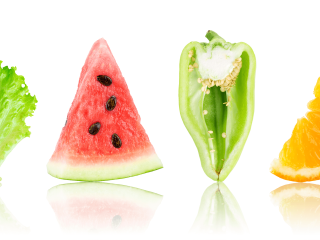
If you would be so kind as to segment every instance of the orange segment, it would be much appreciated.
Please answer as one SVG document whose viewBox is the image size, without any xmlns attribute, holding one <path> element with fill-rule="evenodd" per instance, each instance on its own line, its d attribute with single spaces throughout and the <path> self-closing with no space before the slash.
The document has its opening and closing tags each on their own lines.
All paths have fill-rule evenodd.
<svg viewBox="0 0 320 240">
<path fill-rule="evenodd" d="M 320 111 L 320 97 L 318 97 L 310 101 L 307 105 L 308 109 L 312 110 L 313 111 Z"/>
<path fill-rule="evenodd" d="M 312 123 L 313 131 L 317 132 L 320 136 L 320 112 L 317 112 L 313 111 L 311 112 L 307 112 L 306 115 L 307 119 Z"/>
<path fill-rule="evenodd" d="M 314 89 L 314 93 L 315 97 L 320 97 L 320 76 L 317 81 L 316 85 Z"/>
<path fill-rule="evenodd" d="M 316 98 L 308 103 L 308 107 L 311 111 L 306 114 L 307 119 L 305 117 L 298 119 L 297 123 L 292 133 L 291 137 L 284 145 L 279 155 L 279 159 L 274 160 L 271 165 L 271 172 L 281 178 L 288 180 L 300 182 L 318 180 L 320 179 L 320 78 L 319 78 L 315 87 L 314 92 Z"/>
<path fill-rule="evenodd" d="M 302 161 L 293 161 L 291 160 L 293 157 L 299 159 L 305 159 L 305 158 L 301 142 L 300 141 L 301 129 L 300 124 L 301 126 L 301 119 L 299 119 L 294 129 L 290 140 L 286 142 L 284 146 L 282 151 L 280 152 L 280 156 L 281 162 L 283 166 L 287 166 L 293 168 L 297 170 L 304 167 L 305 163 Z"/>
<path fill-rule="evenodd" d="M 305 153 L 306 158 L 304 167 L 309 168 L 315 168 L 320 167 L 320 163 L 319 159 L 320 153 L 320 137 L 319 133 L 315 132 L 314 129 L 315 129 L 313 124 L 305 118 L 303 118 L 301 122 L 301 132 L 300 130 L 301 146 L 302 148 Z"/>
</svg>

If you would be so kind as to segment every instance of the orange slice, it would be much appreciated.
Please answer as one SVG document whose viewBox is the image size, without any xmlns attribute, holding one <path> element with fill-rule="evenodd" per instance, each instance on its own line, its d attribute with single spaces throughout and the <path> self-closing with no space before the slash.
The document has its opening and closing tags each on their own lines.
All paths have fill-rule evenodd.
<svg viewBox="0 0 320 240">
<path fill-rule="evenodd" d="M 311 111 L 307 113 L 305 117 L 298 119 L 297 123 L 292 133 L 291 137 L 284 145 L 279 155 L 279 159 L 274 159 L 271 165 L 271 173 L 281 178 L 292 181 L 301 182 L 319 180 L 320 178 L 320 77 L 314 89 L 314 94 L 316 98 L 308 103 L 308 107 Z"/>
<path fill-rule="evenodd" d="M 282 215 L 284 220 L 287 224 L 291 226 L 293 232 L 298 233 L 320 233 L 320 186 L 318 185 L 307 183 L 293 183 L 281 187 L 271 192 L 271 198 L 274 204 L 279 207 L 280 212 Z"/>
</svg>

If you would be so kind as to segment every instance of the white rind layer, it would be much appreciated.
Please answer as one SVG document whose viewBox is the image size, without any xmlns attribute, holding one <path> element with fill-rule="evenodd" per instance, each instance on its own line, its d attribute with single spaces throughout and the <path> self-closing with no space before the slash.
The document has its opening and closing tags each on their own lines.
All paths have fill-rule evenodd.
<svg viewBox="0 0 320 240">
<path fill-rule="evenodd" d="M 273 171 L 275 171 L 287 176 L 294 177 L 298 176 L 298 175 L 310 178 L 318 177 L 320 172 L 320 167 L 312 168 L 302 168 L 298 170 L 285 166 L 284 166 L 280 163 L 279 159 L 274 159 L 271 164 L 270 170 Z"/>
<path fill-rule="evenodd" d="M 161 162 L 157 155 L 153 154 L 154 155 L 143 156 L 138 158 L 134 160 L 126 161 L 122 161 L 119 159 L 115 162 L 111 164 L 94 164 L 93 166 L 83 164 L 83 165 L 72 166 L 68 164 L 69 159 L 60 159 L 56 162 L 55 159 L 51 159 L 47 165 L 47 169 L 48 173 L 54 177 L 62 179 L 70 180 L 87 181 L 100 181 L 116 179 L 130 177 L 153 171 L 159 169 L 163 167 Z"/>
</svg>

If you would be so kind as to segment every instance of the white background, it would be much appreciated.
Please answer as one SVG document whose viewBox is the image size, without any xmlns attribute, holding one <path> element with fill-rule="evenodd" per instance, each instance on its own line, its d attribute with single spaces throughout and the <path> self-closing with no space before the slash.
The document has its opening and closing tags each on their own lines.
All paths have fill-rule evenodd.
<svg viewBox="0 0 320 240">
<path fill-rule="evenodd" d="M 164 165 L 164 169 L 135 177 L 110 182 L 139 188 L 163 195 L 163 200 L 142 239 L 186 237 L 197 215 L 202 195 L 207 187 L 214 182 L 203 173 L 195 145 L 181 121 L 178 105 L 179 61 L 181 51 L 189 41 L 205 41 L 206 30 L 212 29 L 229 42 L 247 42 L 253 49 L 257 58 L 255 115 L 250 135 L 238 163 L 225 182 L 239 204 L 250 232 L 249 237 L 283 237 L 292 234 L 292 229 L 284 220 L 277 206 L 273 205 L 269 195 L 271 191 L 290 182 L 280 179 L 269 173 L 269 166 L 272 160 L 277 157 L 284 143 L 290 136 L 297 119 L 305 114 L 307 102 L 313 98 L 313 89 L 320 72 L 320 22 L 318 1 L 109 1 L 11 1 L 0 1 L 0 58 L 3 66 L 17 66 L 17 73 L 24 76 L 31 93 L 37 96 L 38 102 L 34 117 L 26 119 L 31 128 L 31 138 L 24 139 L 10 154 L 0 169 L 0 175 L 3 179 L 0 195 L 6 206 L 19 222 L 29 228 L 29 232 L 21 238 L 28 239 L 70 238 L 63 233 L 54 213 L 46 198 L 47 192 L 51 187 L 70 182 L 56 179 L 47 174 L 46 165 L 54 149 L 76 91 L 81 68 L 93 43 L 101 37 L 106 39 L 126 80 L 135 103 L 142 118 L 142 122 L 157 153 Z"/>
</svg>

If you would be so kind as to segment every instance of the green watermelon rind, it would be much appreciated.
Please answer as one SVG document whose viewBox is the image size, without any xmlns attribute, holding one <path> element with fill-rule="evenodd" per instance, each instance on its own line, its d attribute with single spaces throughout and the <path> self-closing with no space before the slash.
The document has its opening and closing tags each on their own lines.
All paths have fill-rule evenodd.
<svg viewBox="0 0 320 240">
<path fill-rule="evenodd" d="M 72 166 L 65 164 L 60 161 L 50 161 L 47 165 L 47 170 L 50 175 L 57 178 L 66 180 L 87 181 L 104 181 L 131 177 L 154 171 L 163 168 L 163 166 L 159 158 L 155 154 L 151 156 L 145 156 L 137 160 L 123 163 L 119 162 L 111 164 L 113 165 L 108 164 L 102 165 L 101 164 L 93 166 Z"/>
</svg>

